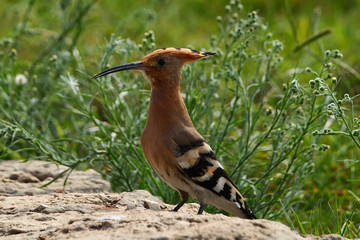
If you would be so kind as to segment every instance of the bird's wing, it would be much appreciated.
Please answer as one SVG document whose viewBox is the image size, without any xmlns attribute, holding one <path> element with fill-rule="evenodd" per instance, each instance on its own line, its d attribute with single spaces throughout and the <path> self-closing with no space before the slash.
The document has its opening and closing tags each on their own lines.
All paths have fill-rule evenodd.
<svg viewBox="0 0 360 240">
<path fill-rule="evenodd" d="M 211 148 L 195 129 L 185 129 L 178 133 L 173 139 L 176 144 L 176 149 L 174 149 L 174 155 L 181 170 L 197 184 L 209 190 L 218 196 L 226 199 L 232 202 L 249 218 L 252 219 L 257 218 L 248 207 L 242 196 L 236 186 L 217 159 Z"/>
</svg>

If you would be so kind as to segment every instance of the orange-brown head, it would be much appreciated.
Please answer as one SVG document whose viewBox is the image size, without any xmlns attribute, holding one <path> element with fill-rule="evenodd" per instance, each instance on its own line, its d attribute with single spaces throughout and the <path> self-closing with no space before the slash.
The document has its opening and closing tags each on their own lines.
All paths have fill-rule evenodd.
<svg viewBox="0 0 360 240">
<path fill-rule="evenodd" d="M 198 59 L 203 58 L 214 55 L 216 53 L 209 52 L 205 52 L 184 48 L 162 48 L 164 49 L 159 49 L 143 57 L 141 61 L 117 66 L 106 70 L 94 76 L 93 78 L 96 78 L 112 73 L 125 70 L 139 70 L 143 71 L 151 83 L 153 87 L 160 86 L 175 86 L 179 84 L 181 69 L 184 64 L 190 63 Z"/>
</svg>

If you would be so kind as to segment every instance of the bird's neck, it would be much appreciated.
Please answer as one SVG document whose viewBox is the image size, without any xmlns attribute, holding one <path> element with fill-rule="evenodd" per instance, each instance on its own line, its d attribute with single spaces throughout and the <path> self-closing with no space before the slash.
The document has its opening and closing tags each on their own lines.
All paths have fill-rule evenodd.
<svg viewBox="0 0 360 240">
<path fill-rule="evenodd" d="M 184 102 L 181 96 L 179 86 L 168 88 L 160 87 L 158 86 L 154 87 L 153 85 L 152 89 L 149 109 L 149 113 L 146 128 L 152 128 L 157 130 L 166 134 L 171 131 L 185 126 L 188 127 L 193 127 L 193 124 L 190 118 Z"/>
</svg>

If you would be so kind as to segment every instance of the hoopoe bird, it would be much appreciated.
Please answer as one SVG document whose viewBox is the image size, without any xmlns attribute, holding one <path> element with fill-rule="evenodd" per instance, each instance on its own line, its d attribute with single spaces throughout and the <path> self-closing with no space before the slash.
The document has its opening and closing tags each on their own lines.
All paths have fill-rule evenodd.
<svg viewBox="0 0 360 240">
<path fill-rule="evenodd" d="M 94 76 L 96 78 L 112 73 L 125 70 L 139 70 L 143 72 L 151 84 L 151 94 L 148 118 L 140 140 L 144 155 L 149 163 L 157 173 L 166 183 L 179 192 L 182 200 L 173 210 L 178 211 L 186 202 L 190 195 L 199 201 L 200 207 L 197 213 L 201 215 L 207 203 L 238 217 L 252 219 L 257 219 L 247 205 L 239 190 L 226 172 L 205 140 L 194 127 L 180 93 L 181 68 L 185 64 L 214 55 L 215 53 L 182 48 L 164 48 L 155 51 L 144 57 L 140 61 L 117 66 L 106 70 Z"/>
</svg>

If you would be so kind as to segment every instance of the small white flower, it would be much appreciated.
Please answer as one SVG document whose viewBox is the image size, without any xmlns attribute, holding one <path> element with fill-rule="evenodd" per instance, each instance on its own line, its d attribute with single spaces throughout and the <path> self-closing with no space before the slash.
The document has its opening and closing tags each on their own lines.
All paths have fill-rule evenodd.
<svg viewBox="0 0 360 240">
<path fill-rule="evenodd" d="M 73 77 L 73 76 L 68 73 L 67 72 L 67 76 L 61 76 L 62 80 L 71 88 L 74 94 L 78 94 L 80 90 L 79 87 L 78 80 Z"/>
<path fill-rule="evenodd" d="M 119 93 L 119 97 L 121 101 L 124 101 L 124 99 L 128 94 L 128 92 L 126 91 L 121 92 Z"/>
<path fill-rule="evenodd" d="M 98 132 L 99 131 L 99 127 L 95 126 L 97 127 L 92 127 L 87 130 L 91 133 Z M 96 140 L 102 140 L 99 138 L 95 137 Z"/>
<path fill-rule="evenodd" d="M 25 75 L 21 74 L 17 74 L 15 78 L 15 83 L 18 85 L 23 85 L 27 84 L 28 81 Z"/>
<path fill-rule="evenodd" d="M 220 111 L 214 111 L 213 114 L 214 117 L 216 118 L 220 117 L 221 113 Z"/>
<path fill-rule="evenodd" d="M 117 135 L 115 132 L 112 132 L 111 135 L 111 140 L 113 143 Z"/>
</svg>

